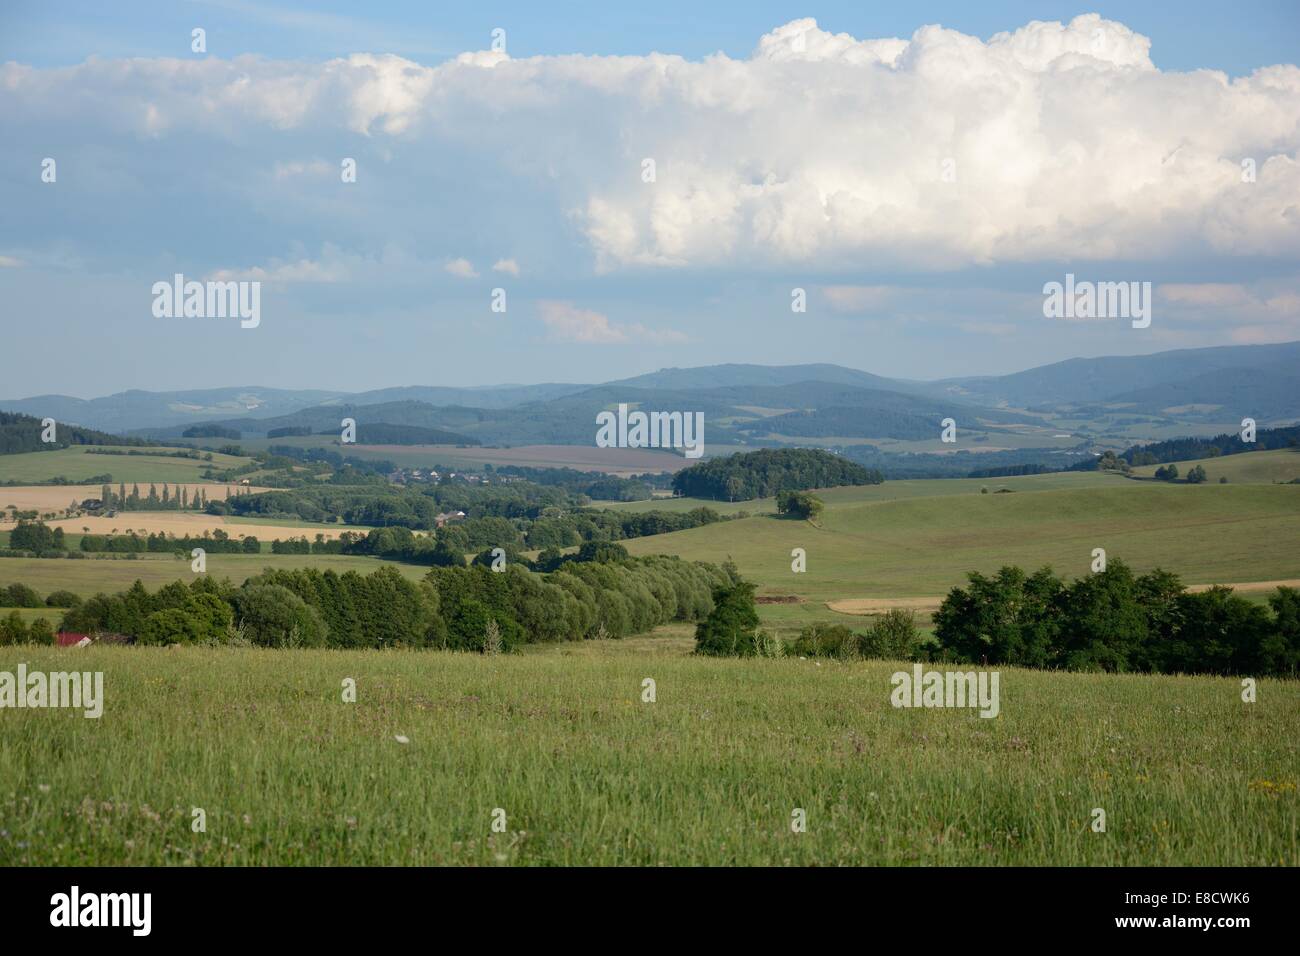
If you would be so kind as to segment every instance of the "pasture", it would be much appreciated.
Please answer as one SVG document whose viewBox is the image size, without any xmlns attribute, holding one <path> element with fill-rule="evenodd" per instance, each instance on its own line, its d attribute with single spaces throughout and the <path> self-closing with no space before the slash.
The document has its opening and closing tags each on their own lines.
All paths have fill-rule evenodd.
<svg viewBox="0 0 1300 956">
<path fill-rule="evenodd" d="M 274 651 L 230 648 L 0 648 L 0 669 L 103 671 L 105 712 L 96 720 L 68 710 L 0 709 L 0 865 L 558 865 L 929 865 L 1297 865 L 1300 683 L 1263 680 L 1255 704 L 1242 703 L 1236 679 L 1101 675 L 1001 670 L 1001 715 L 990 720 L 956 709 L 894 709 L 888 701 L 895 664 L 693 658 L 681 633 L 659 637 L 559 646 L 503 658 L 439 652 Z M 356 703 L 342 702 L 342 680 L 356 679 Z M 642 680 L 656 680 L 656 702 L 642 702 Z M 794 810 L 806 813 L 807 832 L 792 832 Z M 1104 834 L 1090 828 L 1098 807 L 1107 814 Z M 205 813 L 205 832 L 193 832 L 195 807 Z M 504 812 L 504 833 L 491 829 L 496 810 Z"/>
<path fill-rule="evenodd" d="M 20 582 L 31 586 L 43 596 L 54 590 L 65 589 L 85 597 L 101 592 L 111 593 L 128 588 L 137 578 L 152 590 L 176 580 L 188 582 L 194 578 L 189 558 L 182 559 L 170 554 L 141 554 L 137 560 L 120 555 L 92 555 L 82 559 L 50 558 L 0 558 L 0 584 Z M 267 553 L 254 555 L 234 554 L 208 554 L 207 573 L 239 584 L 267 568 L 286 569 L 309 567 L 341 573 L 351 569 L 365 575 L 387 564 L 413 580 L 421 579 L 429 570 L 420 566 L 361 556 L 331 555 L 275 555 Z"/>
<path fill-rule="evenodd" d="M 151 448 L 81 445 L 56 450 L 6 455 L 0 457 L 0 482 L 12 481 L 33 484 L 61 477 L 73 482 L 111 473 L 113 482 L 158 482 L 179 483 L 200 481 L 202 473 L 210 467 L 222 470 L 241 467 L 250 463 L 251 459 L 235 457 L 213 452 L 213 462 L 184 458 L 172 458 L 160 453 L 191 450 L 187 448 Z M 121 455 L 95 453 L 104 450 L 125 452 Z M 76 489 L 70 489 L 69 495 L 78 493 Z"/>
<path fill-rule="evenodd" d="M 759 594 L 794 595 L 817 602 L 857 599 L 941 597 L 973 570 L 992 572 L 1004 564 L 1017 564 L 1029 570 L 1048 564 L 1068 577 L 1088 573 L 1094 548 L 1104 548 L 1109 559 L 1121 559 L 1140 572 L 1159 566 L 1180 574 L 1189 585 L 1300 578 L 1300 486 L 1227 484 L 1190 485 L 1135 481 L 1107 475 L 1045 476 L 995 481 L 934 481 L 834 489 L 823 493 L 826 508 L 818 524 L 763 514 L 624 543 L 632 554 L 668 553 L 710 562 L 733 559 L 747 577 L 760 585 Z M 791 571 L 793 548 L 806 550 L 807 572 Z M 998 487 L 1014 488 L 1014 493 L 996 494 Z"/>
<path fill-rule="evenodd" d="M 1227 478 L 1230 483 L 1264 483 L 1287 482 L 1300 479 L 1300 449 L 1278 449 L 1280 450 L 1246 452 L 1232 455 L 1176 463 L 1181 477 L 1185 478 L 1189 470 L 1196 465 L 1202 466 L 1207 474 L 1207 482 L 1212 483 L 1218 482 L 1220 478 Z M 1133 474 L 1143 477 L 1153 477 L 1158 465 L 1135 467 Z"/>
</svg>

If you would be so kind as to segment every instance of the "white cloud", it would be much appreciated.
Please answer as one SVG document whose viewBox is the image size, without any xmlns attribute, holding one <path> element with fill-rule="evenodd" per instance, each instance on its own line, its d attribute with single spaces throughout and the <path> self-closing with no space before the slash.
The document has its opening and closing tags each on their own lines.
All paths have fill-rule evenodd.
<svg viewBox="0 0 1300 956">
<path fill-rule="evenodd" d="M 553 340 L 581 344 L 629 344 L 633 343 L 666 344 L 685 342 L 688 337 L 674 330 L 652 330 L 638 323 L 614 324 L 604 315 L 595 311 L 578 309 L 571 302 L 541 301 L 538 305 L 539 313 Z"/>
<path fill-rule="evenodd" d="M 516 59 L 490 52 L 468 53 L 430 67 L 394 55 L 358 54 L 322 63 L 237 58 L 91 60 L 66 68 L 0 65 L 0 138 L 27 142 L 42 127 L 75 134 L 128 169 L 158 140 L 202 144 L 215 167 L 228 143 L 299 156 L 359 155 L 368 147 L 406 163 L 389 177 L 426 164 L 485 191 L 505 180 L 537 201 L 512 210 L 514 227 L 544 242 L 563 215 L 575 224 L 595 269 L 719 269 L 764 273 L 780 266 L 840 271 L 862 266 L 940 271 L 1007 262 L 1180 259 L 1190 255 L 1300 255 L 1300 68 L 1274 65 L 1233 80 L 1216 71 L 1161 72 L 1150 61 L 1150 41 L 1122 24 L 1088 13 L 1067 23 L 1036 22 L 984 40 L 937 26 L 924 26 L 909 38 L 860 38 L 824 31 L 808 18 L 775 27 L 747 58 L 565 55 Z M 284 159 L 279 177 L 306 175 L 315 166 Z M 265 197 L 235 193 L 232 198 L 267 216 Z M 423 182 L 410 180 L 408 207 L 421 208 Z M 641 182 L 641 159 L 656 159 L 656 182 Z M 1256 182 L 1243 182 L 1241 163 L 1256 163 Z"/>
<path fill-rule="evenodd" d="M 0 268 L 20 268 L 23 264 L 21 260 L 13 257 L 0 255 Z"/>
<path fill-rule="evenodd" d="M 518 263 L 513 259 L 500 259 L 492 265 L 493 271 L 509 274 L 515 277 L 519 277 L 520 271 Z"/>
<path fill-rule="evenodd" d="M 347 280 L 349 272 L 341 260 L 327 261 L 304 259 L 291 262 L 274 262 L 267 266 L 256 266 L 244 269 L 218 269 L 206 277 L 215 281 L 272 281 L 307 283 L 329 283 Z"/>
<path fill-rule="evenodd" d="M 472 279 L 478 277 L 478 273 L 470 261 L 464 258 L 457 258 L 447 262 L 444 266 L 445 271 L 452 275 L 462 278 Z"/>
</svg>

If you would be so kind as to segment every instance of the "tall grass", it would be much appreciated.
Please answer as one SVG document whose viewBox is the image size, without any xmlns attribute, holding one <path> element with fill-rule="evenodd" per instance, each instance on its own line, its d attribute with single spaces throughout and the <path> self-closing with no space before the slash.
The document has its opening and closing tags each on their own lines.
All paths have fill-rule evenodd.
<svg viewBox="0 0 1300 956">
<path fill-rule="evenodd" d="M 614 644 L 495 657 L 453 654 L 181 648 L 0 649 L 0 670 L 103 670 L 107 703 L 99 721 L 58 710 L 0 710 L 0 864 L 921 864 L 1252 865 L 1297 863 L 1300 683 L 1263 680 L 1255 704 L 1241 702 L 1239 682 L 1232 679 L 1088 675 L 1001 669 L 1001 716 L 990 721 L 965 710 L 895 710 L 888 703 L 893 664 L 698 659 Z M 357 703 L 343 703 L 341 684 L 349 676 L 357 682 Z M 807 811 L 807 833 L 790 832 L 795 807 Z M 641 681 L 657 682 L 657 702 L 641 702 Z M 1107 833 L 1091 832 L 1092 809 L 1107 814 Z M 193 808 L 206 812 L 206 833 L 192 832 Z M 495 808 L 506 810 L 506 833 L 490 829 Z"/>
</svg>

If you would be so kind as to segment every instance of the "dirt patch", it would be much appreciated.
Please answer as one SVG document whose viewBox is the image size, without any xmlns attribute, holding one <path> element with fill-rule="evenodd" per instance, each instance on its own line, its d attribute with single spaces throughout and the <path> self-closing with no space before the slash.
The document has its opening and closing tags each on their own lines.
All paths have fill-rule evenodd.
<svg viewBox="0 0 1300 956">
<path fill-rule="evenodd" d="M 760 595 L 755 597 L 755 604 L 795 604 L 802 603 L 802 598 L 792 595 Z"/>
<path fill-rule="evenodd" d="M 896 609 L 930 612 L 937 610 L 942 602 L 942 597 L 901 597 L 872 599 L 868 598 L 839 600 L 826 602 L 826 605 L 830 610 L 849 615 L 870 615 Z"/>
</svg>

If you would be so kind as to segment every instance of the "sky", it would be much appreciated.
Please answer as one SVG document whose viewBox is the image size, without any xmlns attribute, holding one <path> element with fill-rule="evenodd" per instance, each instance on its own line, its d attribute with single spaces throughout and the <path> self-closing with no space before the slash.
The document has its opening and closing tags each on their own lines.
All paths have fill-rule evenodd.
<svg viewBox="0 0 1300 956">
<path fill-rule="evenodd" d="M 907 379 L 1005 373 L 1066 358 L 1300 340 L 1300 3 L 978 3 L 517 4 L 63 3 L 0 3 L 0 398 L 250 385 L 362 390 L 396 385 L 611 380 L 676 365 L 831 362 Z M 260 321 L 157 315 L 155 283 L 258 282 Z M 1119 315 L 1048 317 L 1044 288 L 1067 277 L 1150 288 L 1150 323 Z"/>
</svg>

